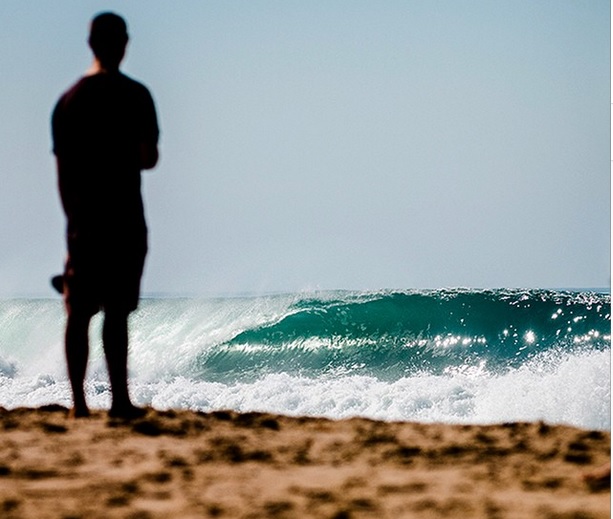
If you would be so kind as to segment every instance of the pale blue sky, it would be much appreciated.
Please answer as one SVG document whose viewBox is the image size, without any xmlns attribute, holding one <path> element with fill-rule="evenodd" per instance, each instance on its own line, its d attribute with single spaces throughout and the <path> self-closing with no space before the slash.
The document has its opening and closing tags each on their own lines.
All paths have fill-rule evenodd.
<svg viewBox="0 0 613 519">
<path fill-rule="evenodd" d="M 50 153 L 49 116 L 57 97 L 90 66 L 90 53 L 86 43 L 89 19 L 100 10 L 113 10 L 126 17 L 132 39 L 123 71 L 150 86 L 156 101 L 162 129 L 160 166 L 143 177 L 151 244 L 144 283 L 145 292 L 209 294 L 343 288 L 348 289 L 467 287 L 604 287 L 610 283 L 610 11 L 609 1 L 534 0 L 196 1 L 133 0 L 129 2 L 2 0 L 0 7 L 0 177 L 0 296 L 51 295 L 47 277 L 61 269 L 64 254 L 63 219 L 56 190 L 54 162 Z"/>
</svg>

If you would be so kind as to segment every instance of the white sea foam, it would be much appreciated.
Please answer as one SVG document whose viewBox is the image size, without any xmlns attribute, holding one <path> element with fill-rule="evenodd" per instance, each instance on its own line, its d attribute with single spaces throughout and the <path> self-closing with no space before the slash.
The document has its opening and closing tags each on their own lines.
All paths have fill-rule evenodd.
<svg viewBox="0 0 613 519">
<path fill-rule="evenodd" d="M 132 379 L 132 393 L 137 403 L 161 409 L 178 408 L 205 411 L 228 409 L 240 411 L 262 411 L 294 415 L 321 416 L 337 419 L 356 416 L 387 420 L 458 423 L 491 423 L 541 420 L 551 423 L 564 423 L 586 428 L 610 429 L 610 356 L 608 351 L 570 356 L 545 372 L 536 365 L 525 366 L 502 375 L 464 374 L 435 376 L 429 375 L 413 376 L 386 383 L 374 377 L 356 376 L 331 377 L 316 379 L 293 376 L 286 373 L 269 374 L 253 382 L 222 383 L 201 381 L 180 377 L 164 381 L 150 381 L 135 375 Z M 9 408 L 20 406 L 36 406 L 51 403 L 70 405 L 69 388 L 66 378 L 48 374 L 0 376 L 0 405 Z M 110 404 L 110 393 L 104 370 L 90 370 L 87 386 L 88 400 L 94 408 L 107 408 Z"/>
</svg>

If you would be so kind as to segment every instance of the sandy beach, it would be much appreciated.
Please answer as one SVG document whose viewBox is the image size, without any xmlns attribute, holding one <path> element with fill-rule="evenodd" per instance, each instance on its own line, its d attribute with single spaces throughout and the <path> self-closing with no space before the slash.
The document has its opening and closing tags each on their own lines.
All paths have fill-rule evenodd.
<svg viewBox="0 0 613 519">
<path fill-rule="evenodd" d="M 130 423 L 110 420 L 103 411 L 96 411 L 90 419 L 72 420 L 63 406 L 49 406 L 38 409 L 0 410 L 0 518 L 129 518 L 133 519 L 226 517 L 231 518 L 430 518 L 439 517 L 583 519 L 610 517 L 610 479 L 596 477 L 610 459 L 610 433 L 537 423 L 516 423 L 487 426 L 465 426 L 380 422 L 364 419 L 332 420 L 313 418 L 297 418 L 257 413 L 166 411 L 149 410 L 146 417 Z"/>
</svg>

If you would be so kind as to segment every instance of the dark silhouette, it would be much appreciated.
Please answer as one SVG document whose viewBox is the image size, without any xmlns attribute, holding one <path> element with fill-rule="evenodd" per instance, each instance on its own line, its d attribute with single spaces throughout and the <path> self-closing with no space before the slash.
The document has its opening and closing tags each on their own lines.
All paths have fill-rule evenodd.
<svg viewBox="0 0 613 519">
<path fill-rule="evenodd" d="M 84 382 L 89 352 L 88 331 L 91 317 L 100 310 L 104 311 L 103 342 L 112 392 L 111 416 L 133 418 L 144 414 L 144 410 L 134 406 L 129 397 L 127 374 L 128 344 L 128 316 L 138 305 L 141 278 L 147 249 L 147 232 L 141 194 L 141 170 L 154 168 L 158 159 L 157 145 L 159 133 L 154 104 L 148 89 L 119 71 L 128 41 L 126 22 L 114 13 L 101 13 L 93 19 L 90 29 L 89 43 L 94 55 L 93 67 L 59 99 L 52 116 L 53 150 L 56 156 L 60 196 L 67 221 L 67 258 L 62 278 L 54 278 L 53 284 L 63 292 L 67 311 L 65 346 L 68 372 L 73 394 L 73 412 L 76 417 L 88 416 L 89 412 L 84 393 Z"/>
</svg>

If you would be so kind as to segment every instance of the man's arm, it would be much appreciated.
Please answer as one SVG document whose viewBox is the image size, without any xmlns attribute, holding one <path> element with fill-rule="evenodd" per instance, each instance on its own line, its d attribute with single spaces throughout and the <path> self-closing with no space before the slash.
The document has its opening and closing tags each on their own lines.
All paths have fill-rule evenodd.
<svg viewBox="0 0 613 519">
<path fill-rule="evenodd" d="M 56 161 L 57 175 L 60 198 L 65 215 L 70 219 L 74 215 L 78 201 L 78 197 L 74 189 L 74 182 L 70 181 L 68 169 L 64 160 L 60 159 L 60 157 L 56 155 Z"/>
<path fill-rule="evenodd" d="M 149 91 L 143 87 L 141 99 L 141 125 L 142 130 L 140 134 L 139 151 L 140 166 L 142 170 L 148 170 L 155 167 L 159 159 L 158 143 L 159 135 L 159 129 L 154 101 Z"/>
</svg>

